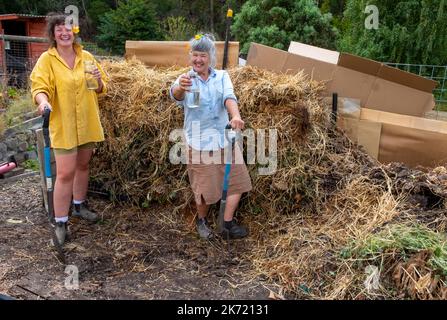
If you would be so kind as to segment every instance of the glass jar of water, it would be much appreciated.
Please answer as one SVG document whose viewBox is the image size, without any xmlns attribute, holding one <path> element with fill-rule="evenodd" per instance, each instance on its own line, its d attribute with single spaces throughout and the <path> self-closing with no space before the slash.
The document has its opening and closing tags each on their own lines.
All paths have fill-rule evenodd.
<svg viewBox="0 0 447 320">
<path fill-rule="evenodd" d="M 87 87 L 90 90 L 94 90 L 98 89 L 99 85 L 97 80 L 96 79 L 93 75 L 93 73 L 96 68 L 96 66 L 93 60 L 84 60 L 84 68 L 85 76 Z"/>
<path fill-rule="evenodd" d="M 200 103 L 200 91 L 198 75 L 195 71 L 192 70 L 188 72 L 188 74 L 192 82 L 192 84 L 189 95 L 190 94 L 191 95 L 189 101 L 188 107 L 191 108 L 195 108 L 199 107 Z"/>
</svg>

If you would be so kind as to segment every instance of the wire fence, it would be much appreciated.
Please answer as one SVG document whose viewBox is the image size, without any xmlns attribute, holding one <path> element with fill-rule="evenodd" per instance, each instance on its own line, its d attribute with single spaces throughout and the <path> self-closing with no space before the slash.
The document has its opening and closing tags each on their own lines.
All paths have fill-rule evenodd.
<svg viewBox="0 0 447 320">
<path fill-rule="evenodd" d="M 442 109 L 447 110 L 447 66 L 429 65 L 406 64 L 396 63 L 386 63 L 387 65 L 409 72 L 416 74 L 421 76 L 438 82 L 438 85 L 433 92 L 436 102 L 436 109 Z"/>
</svg>

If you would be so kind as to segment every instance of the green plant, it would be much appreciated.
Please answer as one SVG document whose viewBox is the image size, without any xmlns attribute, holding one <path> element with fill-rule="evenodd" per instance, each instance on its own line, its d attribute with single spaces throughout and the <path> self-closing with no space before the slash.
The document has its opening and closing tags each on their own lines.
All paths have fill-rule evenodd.
<svg viewBox="0 0 447 320">
<path fill-rule="evenodd" d="M 447 112 L 447 104 L 440 104 L 436 106 L 435 109 L 435 110 L 440 111 L 442 111 Z"/>
<path fill-rule="evenodd" d="M 37 149 L 35 145 L 32 145 L 28 146 L 28 147 L 26 151 L 37 151 Z"/>
<path fill-rule="evenodd" d="M 270 1 L 258 0 L 249 0 L 244 3 L 239 14 L 236 14 L 231 30 L 241 44 L 241 52 L 247 54 L 251 42 L 255 42 L 271 46 L 280 49 L 287 50 L 291 41 L 298 41 L 313 45 L 329 48 L 334 48 L 337 31 L 331 24 L 332 14 L 322 14 L 315 1 L 311 0 L 293 1 L 295 0 L 274 0 Z"/>
<path fill-rule="evenodd" d="M 13 100 L 11 100 L 8 107 L 5 115 L 5 119 L 7 126 L 11 126 L 19 123 L 23 120 L 21 116 L 29 112 L 35 111 L 36 109 L 32 101 L 30 93 L 26 92 L 19 95 Z"/>
<path fill-rule="evenodd" d="M 394 251 L 402 255 L 409 253 L 416 253 L 420 251 L 427 250 L 432 253 L 429 263 L 431 267 L 437 270 L 442 274 L 447 275 L 447 237 L 443 234 L 437 233 L 420 224 L 406 225 L 395 224 L 388 227 L 380 233 L 372 235 L 363 241 L 359 242 L 355 242 L 348 247 L 342 250 L 342 258 L 352 257 L 359 258 L 380 259 L 380 256 L 389 250 Z"/>
<path fill-rule="evenodd" d="M 23 167 L 27 169 L 29 169 L 33 171 L 39 171 L 40 169 L 39 161 L 35 159 L 28 159 L 23 162 Z"/>
<path fill-rule="evenodd" d="M 447 64 L 447 33 L 443 30 L 447 22 L 447 4 L 445 0 L 434 1 L 430 0 L 407 0 L 403 1 L 385 0 L 348 0 L 343 20 L 344 31 L 338 45 L 339 50 L 370 58 L 378 61 L 399 63 L 441 65 Z M 378 10 L 378 29 L 366 29 L 365 24 L 365 19 L 372 14 L 364 12 L 367 5 L 375 5 Z"/>
<path fill-rule="evenodd" d="M 100 19 L 99 34 L 98 39 L 101 46 L 110 50 L 115 53 L 120 54 L 124 54 L 125 44 L 126 40 L 157 40 L 162 39 L 158 26 L 153 3 L 142 0 L 127 0 L 120 1 L 116 10 L 111 10 L 103 15 Z"/>
<path fill-rule="evenodd" d="M 193 35 L 195 28 L 192 24 L 187 21 L 185 17 L 174 17 L 172 16 L 165 19 L 162 24 L 163 30 L 164 28 L 165 40 L 170 41 L 180 41 L 189 40 Z"/>
<path fill-rule="evenodd" d="M 14 99 L 12 98 L 16 98 L 19 94 L 18 90 L 16 88 L 12 87 L 8 87 L 7 91 L 8 97 Z"/>
<path fill-rule="evenodd" d="M 0 115 L 0 139 L 3 136 L 4 132 L 6 129 L 7 128 L 5 116 L 4 115 Z"/>
</svg>

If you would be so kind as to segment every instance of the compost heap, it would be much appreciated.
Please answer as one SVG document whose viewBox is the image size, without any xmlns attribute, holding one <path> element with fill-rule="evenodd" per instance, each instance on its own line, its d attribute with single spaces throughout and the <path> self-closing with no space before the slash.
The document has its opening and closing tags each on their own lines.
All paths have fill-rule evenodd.
<svg viewBox="0 0 447 320">
<path fill-rule="evenodd" d="M 379 165 L 331 124 L 329 106 L 321 94 L 325 84 L 310 80 L 302 73 L 294 75 L 277 74 L 247 66 L 229 70 L 246 127 L 256 129 L 277 129 L 277 171 L 271 175 L 259 175 L 259 165 L 248 165 L 253 184 L 253 192 L 244 197 L 237 215 L 249 227 L 252 250 L 245 253 L 245 258 L 253 264 L 253 278 L 261 278 L 278 286 L 278 297 L 357 299 L 382 297 L 391 298 L 446 299 L 447 247 L 445 234 L 447 219 L 447 170 L 443 166 L 432 170 L 409 169 L 400 164 Z M 99 148 L 92 167 L 93 184 L 109 192 L 113 199 L 145 207 L 152 201 L 174 204 L 176 210 L 192 206 L 192 194 L 189 187 L 185 165 L 174 165 L 169 163 L 169 151 L 176 141 L 170 141 L 169 136 L 173 129 L 182 129 L 184 112 L 169 99 L 169 89 L 175 79 L 187 69 L 181 68 L 159 69 L 147 68 L 135 59 L 126 61 L 103 61 L 102 65 L 110 77 L 107 95 L 100 100 L 101 117 L 107 139 Z"/>
</svg>

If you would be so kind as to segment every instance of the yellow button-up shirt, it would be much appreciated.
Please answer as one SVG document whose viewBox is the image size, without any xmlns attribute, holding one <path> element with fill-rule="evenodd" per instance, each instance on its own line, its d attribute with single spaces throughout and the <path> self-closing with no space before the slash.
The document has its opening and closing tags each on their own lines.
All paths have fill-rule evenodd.
<svg viewBox="0 0 447 320">
<path fill-rule="evenodd" d="M 31 82 L 31 90 L 33 101 L 38 93 L 44 93 L 48 96 L 52 109 L 50 117 L 50 129 L 51 147 L 55 148 L 70 149 L 89 142 L 99 142 L 104 140 L 104 135 L 102 126 L 100 120 L 97 93 L 93 90 L 87 88 L 84 72 L 84 59 L 94 60 L 102 76 L 103 88 L 101 94 L 105 93 L 107 89 L 107 78 L 101 67 L 90 53 L 82 49 L 81 45 L 75 45 L 76 58 L 74 67 L 72 70 L 58 53 L 55 47 L 51 48 L 42 54 L 38 60 L 30 76 Z"/>
</svg>

